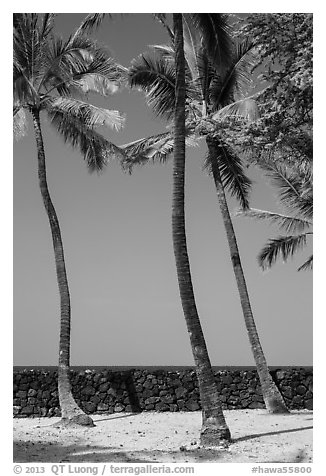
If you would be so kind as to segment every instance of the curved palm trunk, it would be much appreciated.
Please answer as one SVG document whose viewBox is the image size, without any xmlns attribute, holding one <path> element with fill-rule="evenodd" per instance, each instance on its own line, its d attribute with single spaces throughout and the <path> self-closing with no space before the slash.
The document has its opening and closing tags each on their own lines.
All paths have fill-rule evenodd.
<svg viewBox="0 0 326 476">
<path fill-rule="evenodd" d="M 271 377 L 269 371 L 260 341 L 253 316 L 244 274 L 242 267 L 235 234 L 227 203 L 225 194 L 217 162 L 211 161 L 212 165 L 212 170 L 219 204 L 227 236 L 233 268 L 240 297 L 241 304 L 246 327 L 259 378 L 261 384 L 262 392 L 266 408 L 271 413 L 289 413 L 282 397 Z M 206 140 L 209 151 L 212 157 L 216 156 L 216 144 L 214 140 L 208 136 Z"/>
<path fill-rule="evenodd" d="M 191 277 L 187 247 L 185 229 L 184 197 L 185 163 L 185 73 L 183 45 L 182 14 L 173 14 L 175 38 L 176 70 L 176 102 L 174 124 L 174 155 L 173 178 L 172 221 L 172 227 L 173 241 L 180 295 L 196 368 L 203 416 L 203 422 L 201 432 L 201 443 L 206 446 L 215 445 L 231 440 L 231 435 L 223 414 L 218 392 L 196 306 Z"/>
<path fill-rule="evenodd" d="M 71 321 L 70 298 L 65 265 L 63 247 L 58 219 L 52 202 L 50 196 L 47 184 L 44 147 L 40 123 L 39 109 L 31 109 L 33 120 L 37 147 L 38 159 L 38 170 L 39 184 L 45 208 L 51 229 L 55 258 L 57 279 L 60 297 L 61 316 L 60 321 L 59 365 L 58 366 L 58 391 L 62 417 L 62 422 L 73 422 L 82 425 L 93 425 L 93 420 L 79 408 L 72 395 L 69 377 L 70 357 L 70 337 Z"/>
</svg>

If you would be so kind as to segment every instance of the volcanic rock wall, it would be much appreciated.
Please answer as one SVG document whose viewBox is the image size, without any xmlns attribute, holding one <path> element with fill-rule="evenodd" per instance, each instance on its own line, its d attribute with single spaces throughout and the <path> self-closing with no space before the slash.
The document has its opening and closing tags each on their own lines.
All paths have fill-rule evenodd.
<svg viewBox="0 0 326 476">
<path fill-rule="evenodd" d="M 71 371 L 71 382 L 73 394 L 79 406 L 87 413 L 105 413 L 151 411 L 193 411 L 200 410 L 200 400 L 196 375 L 193 369 L 176 371 L 162 370 L 136 370 L 114 371 L 105 369 L 101 371 L 89 370 L 79 371 Z M 57 372 L 39 369 L 31 370 L 14 371 L 13 394 L 14 392 L 13 409 L 14 417 L 41 416 L 60 416 L 57 385 Z M 222 370 L 214 372 L 222 404 L 224 409 L 242 409 L 265 408 L 257 373 L 252 370 Z M 271 371 L 271 375 L 279 388 L 289 409 L 313 409 L 313 376 L 312 369 L 298 368 L 287 368 Z"/>
</svg>

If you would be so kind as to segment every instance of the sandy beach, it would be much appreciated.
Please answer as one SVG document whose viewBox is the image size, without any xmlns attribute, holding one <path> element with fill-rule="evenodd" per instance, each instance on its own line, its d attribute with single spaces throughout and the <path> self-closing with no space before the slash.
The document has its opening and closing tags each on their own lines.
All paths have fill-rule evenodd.
<svg viewBox="0 0 326 476">
<path fill-rule="evenodd" d="M 117 413 L 109 415 L 93 415 L 95 428 L 62 428 L 53 426 L 59 418 L 31 418 L 13 419 L 14 449 L 13 462 L 120 462 L 137 463 L 160 462 L 171 463 L 178 462 L 247 463 L 263 462 L 312 463 L 313 412 L 308 410 L 294 411 L 289 415 L 272 415 L 260 410 L 233 410 L 225 411 L 225 416 L 232 435 L 232 442 L 228 448 L 203 449 L 199 445 L 199 434 L 201 423 L 201 412 L 156 413 L 146 412 L 137 414 Z"/>
</svg>

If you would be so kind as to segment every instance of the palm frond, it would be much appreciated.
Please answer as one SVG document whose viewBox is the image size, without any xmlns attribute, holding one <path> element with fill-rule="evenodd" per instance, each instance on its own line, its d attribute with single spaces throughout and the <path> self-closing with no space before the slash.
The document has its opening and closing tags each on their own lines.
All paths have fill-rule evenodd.
<svg viewBox="0 0 326 476">
<path fill-rule="evenodd" d="M 150 49 L 151 48 L 165 59 L 170 59 L 174 61 L 174 50 L 172 46 L 168 45 L 150 45 Z"/>
<path fill-rule="evenodd" d="M 94 58 L 90 64 L 88 64 L 86 69 L 80 73 L 77 73 L 74 77 L 75 82 L 74 83 L 81 87 L 82 91 L 85 93 L 92 91 L 100 94 L 103 96 L 107 96 L 112 94 L 117 91 L 123 82 L 127 77 L 127 69 L 116 63 L 112 58 L 108 58 L 103 54 L 96 54 Z"/>
<path fill-rule="evenodd" d="M 56 14 L 54 13 L 46 13 L 45 15 L 44 13 L 42 20 L 41 33 L 41 37 L 43 40 L 47 40 L 48 36 L 52 33 L 54 25 L 54 21 Z"/>
<path fill-rule="evenodd" d="M 127 75 L 127 69 L 120 65 L 110 56 L 110 52 L 106 49 L 98 47 L 97 43 L 88 39 L 78 38 L 74 43 L 66 47 L 63 44 L 51 61 L 52 68 L 48 72 L 49 78 L 47 81 L 51 80 L 50 87 L 58 90 L 59 94 L 70 94 L 71 90 L 77 88 L 84 94 L 91 91 L 106 96 L 116 92 L 119 87 L 126 81 Z"/>
<path fill-rule="evenodd" d="M 118 91 L 119 87 L 118 83 L 107 79 L 106 77 L 98 73 L 86 73 L 88 74 L 83 74 L 81 78 L 76 80 L 73 85 L 77 85 L 81 89 L 83 93 L 95 92 L 103 96 L 107 96 L 113 94 Z"/>
<path fill-rule="evenodd" d="M 172 136 L 170 131 L 165 132 L 157 134 L 144 138 L 142 138 L 120 146 L 129 156 L 137 157 L 139 155 L 151 148 L 158 145 L 167 140 L 170 140 Z"/>
<path fill-rule="evenodd" d="M 294 236 L 280 236 L 275 239 L 269 240 L 260 253 L 258 257 L 258 261 L 260 266 L 264 269 L 270 268 L 277 260 L 280 256 L 284 262 L 288 260 L 288 258 L 293 256 L 293 254 L 303 248 L 306 244 L 307 233 L 298 235 Z"/>
<path fill-rule="evenodd" d="M 170 119 L 173 115 L 175 103 L 175 72 L 174 65 L 162 58 L 152 58 L 142 55 L 133 61 L 129 71 L 129 83 L 132 88 L 138 87 L 142 89 L 146 94 L 147 101 L 149 106 L 152 107 L 156 114 L 165 116 Z"/>
<path fill-rule="evenodd" d="M 88 34 L 92 32 L 92 31 L 100 26 L 106 15 L 111 16 L 110 14 L 102 13 L 91 13 L 93 14 L 88 14 L 78 27 L 71 39 L 71 40 L 75 40 L 78 36 Z"/>
<path fill-rule="evenodd" d="M 31 85 L 35 85 L 39 76 L 40 65 L 42 64 L 43 56 L 42 47 L 43 43 L 38 26 L 38 16 L 35 14 L 21 14 L 16 17 L 15 26 L 13 34 L 13 43 L 14 63 L 16 66 L 16 72 L 19 65 L 20 72 L 24 71 L 24 77 L 27 78 Z"/>
<path fill-rule="evenodd" d="M 209 150 L 204 163 L 204 169 L 208 171 L 208 173 L 214 175 L 214 167 L 218 167 L 220 174 L 223 186 L 233 196 L 239 201 L 240 205 L 243 209 L 247 209 L 249 206 L 249 202 L 248 198 L 251 186 L 251 181 L 245 174 L 241 161 L 237 155 L 233 153 L 231 149 L 215 138 L 214 156 Z"/>
<path fill-rule="evenodd" d="M 25 72 L 18 62 L 16 63 L 14 57 L 14 67 L 13 90 L 13 94 L 14 102 L 18 102 L 22 105 L 27 103 L 32 102 L 32 103 L 37 101 L 38 95 L 36 90 L 30 79 L 26 76 Z"/>
<path fill-rule="evenodd" d="M 47 112 L 52 125 L 54 126 L 65 141 L 78 148 L 84 157 L 89 171 L 92 172 L 96 171 L 98 172 L 102 171 L 107 164 L 110 158 L 115 158 L 122 161 L 125 158 L 124 153 L 120 148 L 116 146 L 111 142 L 107 140 L 92 127 L 87 126 L 84 121 L 65 113 L 60 110 L 56 110 L 49 108 Z"/>
<path fill-rule="evenodd" d="M 228 24 L 228 18 L 225 14 L 213 13 L 204 14 L 198 13 L 190 14 L 195 27 L 199 30 L 202 37 L 203 44 L 211 61 L 215 66 L 221 70 L 227 67 L 232 53 L 232 42 L 230 32 L 230 28 Z"/>
<path fill-rule="evenodd" d="M 235 53 L 233 59 L 233 63 L 230 69 L 230 76 L 235 75 L 236 77 L 236 81 L 235 85 L 239 92 L 247 92 L 248 88 L 252 85 L 252 71 L 256 64 L 258 59 L 256 49 L 253 44 L 251 38 L 246 38 L 241 41 L 237 42 L 235 48 Z"/>
<path fill-rule="evenodd" d="M 257 103 L 254 98 L 250 97 L 246 97 L 248 98 L 241 99 L 223 107 L 213 114 L 212 117 L 215 120 L 220 120 L 229 119 L 249 121 L 249 122 L 257 120 L 259 117 L 259 111 Z"/>
<path fill-rule="evenodd" d="M 19 25 L 20 22 L 23 15 L 22 13 L 13 13 L 13 28 L 16 29 Z"/>
<path fill-rule="evenodd" d="M 313 266 L 313 255 L 311 255 L 306 262 L 301 265 L 298 269 L 298 271 L 301 271 L 312 270 Z"/>
<path fill-rule="evenodd" d="M 278 163 L 271 160 L 259 160 L 258 163 L 259 167 L 263 169 L 272 180 L 272 182 L 277 188 L 279 190 L 278 195 L 281 203 L 288 209 L 294 211 L 299 215 L 308 220 L 312 220 L 313 212 L 313 207 L 312 184 L 309 180 L 309 177 L 306 173 L 303 177 L 294 169 L 289 168 L 278 162 Z"/>
<path fill-rule="evenodd" d="M 18 140 L 25 136 L 27 132 L 27 119 L 24 108 L 18 108 L 14 110 L 13 119 L 13 131 L 14 137 L 17 141 Z"/>
<path fill-rule="evenodd" d="M 215 110 L 231 103 L 235 101 L 235 96 L 237 93 L 243 96 L 247 96 L 249 91 L 253 84 L 251 71 L 255 63 L 255 57 L 250 39 L 247 39 L 236 44 L 234 48 L 234 52 L 231 57 L 229 66 L 223 75 L 215 73 L 215 77 L 210 87 L 210 99 Z"/>
<path fill-rule="evenodd" d="M 51 109 L 55 112 L 60 112 L 63 114 L 84 122 L 87 127 L 105 126 L 118 131 L 123 127 L 126 118 L 117 111 L 101 108 L 85 102 L 76 99 L 64 97 L 59 97 L 47 103 L 47 110 Z"/>
<path fill-rule="evenodd" d="M 306 229 L 312 226 L 312 222 L 299 218 L 285 215 L 273 212 L 251 208 L 247 210 L 239 210 L 235 212 L 234 216 L 239 216 L 261 220 L 268 220 L 277 224 L 287 232 L 301 232 Z"/>
<path fill-rule="evenodd" d="M 73 85 L 73 81 L 76 76 L 86 72 L 89 65 L 93 62 L 97 44 L 92 40 L 88 38 L 78 37 L 73 40 L 69 39 L 65 41 L 60 38 L 56 37 L 49 43 L 47 54 L 47 59 L 44 63 L 44 69 L 42 81 L 39 87 L 39 91 L 43 86 L 47 88 L 48 93 L 54 89 L 58 90 L 59 94 L 69 94 Z"/>
<path fill-rule="evenodd" d="M 198 100 L 201 102 L 203 115 L 207 115 L 207 105 L 211 111 L 212 105 L 210 94 L 211 88 L 213 83 L 218 81 L 219 76 L 211 61 L 209 59 L 205 50 L 202 48 L 197 51 L 196 57 L 198 73 L 197 78 L 193 79 L 193 83 L 194 87 L 200 94 L 198 94 Z"/>
<path fill-rule="evenodd" d="M 170 157 L 173 152 L 174 146 L 173 132 L 169 131 L 164 133 L 158 134 L 145 138 L 140 139 L 131 143 L 120 146 L 124 151 L 127 157 L 123 164 L 125 169 L 131 173 L 134 166 L 137 165 L 144 165 L 151 161 L 163 163 Z M 186 146 L 193 147 L 199 146 L 196 137 L 190 129 L 186 127 Z"/>
<path fill-rule="evenodd" d="M 166 18 L 166 14 L 162 13 L 154 13 L 153 15 L 155 19 L 159 21 L 167 31 L 172 42 L 173 44 L 174 40 L 174 35 L 173 31 L 168 24 Z"/>
<path fill-rule="evenodd" d="M 201 49 L 201 38 L 198 29 L 196 29 L 192 20 L 191 14 L 183 14 L 183 20 L 184 42 L 184 53 L 186 62 L 188 67 L 190 71 L 192 80 L 194 80 L 200 77 L 200 70 L 199 70 L 197 54 Z"/>
</svg>

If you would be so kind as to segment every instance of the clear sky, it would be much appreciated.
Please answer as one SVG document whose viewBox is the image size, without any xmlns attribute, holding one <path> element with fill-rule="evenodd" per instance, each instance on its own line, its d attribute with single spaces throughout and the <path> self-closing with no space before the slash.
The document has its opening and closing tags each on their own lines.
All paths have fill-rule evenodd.
<svg viewBox="0 0 326 476">
<path fill-rule="evenodd" d="M 43 125 L 49 189 L 60 220 L 71 294 L 72 316 L 71 365 L 193 365 L 192 356 L 178 292 L 171 233 L 172 161 L 164 166 L 151 165 L 135 170 L 132 176 L 124 174 L 117 163 L 112 162 L 101 176 L 89 174 L 79 152 L 66 145 L 44 121 Z M 13 209 L 14 231 L 14 365 L 56 365 L 58 357 L 59 302 L 50 230 L 38 186 L 35 140 L 30 124 L 29 135 L 14 145 L 14 194 Z M 245 328 L 225 235 L 212 180 L 201 170 L 205 146 L 187 150 L 186 203 L 186 221 L 190 260 L 197 305 L 211 359 L 212 365 L 254 365 Z M 258 267 L 256 256 L 266 240 L 279 234 L 278 229 L 265 223 L 237 218 L 234 223 L 255 319 L 267 360 L 270 365 L 312 365 L 312 272 L 296 272 L 297 267 L 309 256 L 309 248 L 288 264 L 280 263 L 264 274 Z M 163 29 L 147 14 L 136 14 L 105 21 L 96 36 L 103 43 L 109 46 L 118 62 L 126 66 L 151 44 L 167 43 L 168 39 Z M 106 134 L 118 145 L 165 129 L 166 125 L 147 108 L 142 92 L 124 90 L 103 103 L 106 107 L 119 110 L 128 116 L 123 132 Z M 281 211 L 275 192 L 257 170 L 249 172 L 254 181 L 251 199 L 251 207 Z M 57 18 L 57 31 L 65 35 L 73 31 L 83 16 L 79 14 L 60 14 Z M 234 210 L 236 203 L 230 200 L 230 209 Z"/>
</svg>

